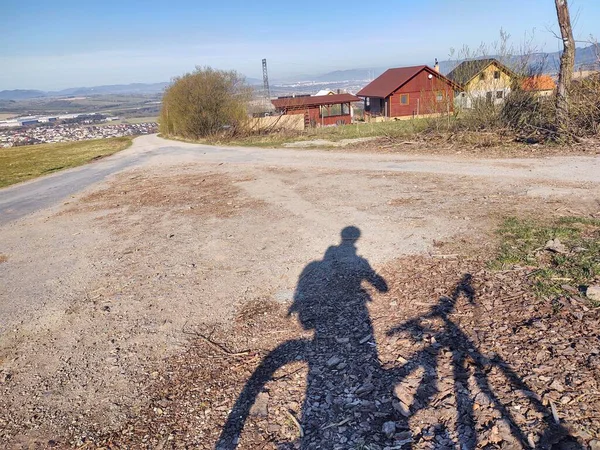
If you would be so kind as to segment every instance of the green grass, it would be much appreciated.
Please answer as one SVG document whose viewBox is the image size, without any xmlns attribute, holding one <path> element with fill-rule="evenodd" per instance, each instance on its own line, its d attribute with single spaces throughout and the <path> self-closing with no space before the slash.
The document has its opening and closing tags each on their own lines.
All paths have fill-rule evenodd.
<svg viewBox="0 0 600 450">
<path fill-rule="evenodd" d="M 538 295 L 554 299 L 560 296 L 567 296 L 573 293 L 573 289 L 584 291 L 585 287 L 600 282 L 600 220 L 586 218 L 566 217 L 548 223 L 512 218 L 506 220 L 498 231 L 501 241 L 497 258 L 491 262 L 492 268 L 503 270 L 521 266 L 528 266 L 532 268 L 530 278 Z M 546 243 L 553 239 L 559 239 L 566 248 L 566 253 L 556 253 L 545 249 Z"/>
<path fill-rule="evenodd" d="M 63 143 L 23 146 L 0 149 L 0 187 L 4 187 L 60 170 L 75 167 L 86 163 L 94 159 L 111 155 L 125 149 L 131 145 L 132 137 L 113 138 Z"/>
<path fill-rule="evenodd" d="M 348 125 L 314 128 L 303 131 L 293 132 L 279 132 L 262 135 L 253 135 L 242 138 L 235 138 L 227 141 L 209 140 L 203 141 L 207 143 L 226 143 L 230 145 L 236 145 L 266 147 L 275 147 L 280 146 L 286 143 L 319 139 L 325 139 L 333 142 L 348 139 L 375 137 L 407 138 L 416 134 L 422 131 L 426 128 L 428 123 L 426 119 L 415 119 L 413 120 L 392 121 L 375 123 L 359 123 Z"/>
</svg>

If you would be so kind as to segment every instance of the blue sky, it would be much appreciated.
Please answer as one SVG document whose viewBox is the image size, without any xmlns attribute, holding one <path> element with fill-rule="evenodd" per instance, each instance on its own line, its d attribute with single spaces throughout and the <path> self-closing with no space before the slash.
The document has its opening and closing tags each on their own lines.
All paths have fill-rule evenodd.
<svg viewBox="0 0 600 450">
<path fill-rule="evenodd" d="M 236 69 L 250 77 L 261 77 L 261 58 L 268 58 L 270 77 L 281 78 L 303 74 L 317 74 L 339 69 L 395 66 L 417 64 L 432 64 L 434 58 L 447 59 L 451 48 L 497 42 L 500 28 L 511 34 L 513 43 L 517 45 L 534 29 L 536 47 L 555 52 L 560 44 L 549 30 L 557 31 L 554 0 L 348 0 L 344 2 L 260 1 L 187 1 L 67 0 L 21 1 L 3 0 L 0 10 L 0 90 L 22 88 L 49 89 L 106 84 L 165 81 L 191 70 L 197 65 L 209 65 L 223 69 Z M 588 40 L 590 35 L 600 38 L 600 0 L 571 0 L 570 5 L 575 27 L 576 40 Z"/>
</svg>

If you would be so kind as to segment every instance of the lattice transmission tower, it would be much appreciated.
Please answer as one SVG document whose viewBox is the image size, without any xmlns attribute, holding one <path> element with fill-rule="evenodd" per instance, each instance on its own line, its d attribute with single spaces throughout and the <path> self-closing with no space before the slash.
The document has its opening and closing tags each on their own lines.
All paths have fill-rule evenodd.
<svg viewBox="0 0 600 450">
<path fill-rule="evenodd" d="M 269 101 L 270 102 L 271 95 L 270 91 L 268 75 L 267 64 L 267 60 L 263 58 L 262 63 L 263 76 L 264 94 L 265 98 L 268 104 Z"/>
</svg>

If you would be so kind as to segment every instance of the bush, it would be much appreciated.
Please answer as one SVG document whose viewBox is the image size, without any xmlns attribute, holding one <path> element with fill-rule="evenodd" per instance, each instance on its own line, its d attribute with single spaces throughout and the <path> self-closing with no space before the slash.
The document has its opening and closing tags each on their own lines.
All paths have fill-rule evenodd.
<svg viewBox="0 0 600 450">
<path fill-rule="evenodd" d="M 503 105 L 499 112 L 499 120 L 504 127 L 516 133 L 522 139 L 544 140 L 553 136 L 556 132 L 555 120 L 556 108 L 554 96 L 541 96 L 532 91 L 514 90 L 507 96 Z"/>
<path fill-rule="evenodd" d="M 577 136 L 597 136 L 600 131 L 600 75 L 595 74 L 584 79 L 573 82 L 570 90 L 569 107 L 572 132 Z"/>
<path fill-rule="evenodd" d="M 194 139 L 222 134 L 229 134 L 234 135 L 244 130 L 248 121 L 248 107 L 252 94 L 251 88 L 246 84 L 244 78 L 235 71 L 221 71 L 207 67 L 203 68 L 197 67 L 195 71 L 174 79 L 172 84 L 165 92 L 159 121 L 161 133 L 172 136 Z"/>
<path fill-rule="evenodd" d="M 556 125 L 556 100 L 555 95 L 547 96 L 539 96 L 534 93 L 515 89 L 507 98 L 499 114 L 500 120 L 504 127 L 516 133 L 518 137 L 522 139 L 539 141 L 552 140 L 559 140 L 558 131 Z M 566 131 L 570 137 L 567 139 L 576 141 L 580 138 L 598 136 L 600 129 L 600 77 L 592 76 L 585 79 L 574 82 L 569 91 L 569 122 Z"/>
</svg>

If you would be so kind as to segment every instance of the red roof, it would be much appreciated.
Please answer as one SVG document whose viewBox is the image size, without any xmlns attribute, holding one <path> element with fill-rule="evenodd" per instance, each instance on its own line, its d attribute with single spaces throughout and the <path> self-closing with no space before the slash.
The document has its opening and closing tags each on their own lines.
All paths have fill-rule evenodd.
<svg viewBox="0 0 600 450">
<path fill-rule="evenodd" d="M 373 97 L 386 98 L 399 88 L 405 84 L 420 72 L 426 70 L 435 76 L 446 81 L 453 86 L 456 86 L 453 82 L 433 69 L 425 65 L 415 66 L 389 69 L 358 92 L 356 96 L 367 97 Z"/>
<path fill-rule="evenodd" d="M 526 78 L 522 81 L 522 89 L 526 91 L 544 91 L 551 90 L 555 89 L 556 85 L 554 81 L 550 76 L 546 75 L 540 75 Z"/>
<path fill-rule="evenodd" d="M 319 106 L 337 104 L 361 101 L 359 98 L 351 94 L 344 93 L 346 94 L 340 94 L 317 96 L 296 97 L 290 98 L 283 98 L 272 100 L 272 104 L 277 108 L 289 108 L 300 107 Z"/>
</svg>

